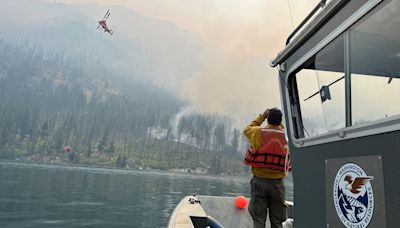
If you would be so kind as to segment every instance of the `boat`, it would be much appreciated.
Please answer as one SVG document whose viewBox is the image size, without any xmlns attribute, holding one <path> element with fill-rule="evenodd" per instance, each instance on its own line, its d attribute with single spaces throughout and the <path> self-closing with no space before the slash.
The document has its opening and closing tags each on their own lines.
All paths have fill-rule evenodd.
<svg viewBox="0 0 400 228">
<path fill-rule="evenodd" d="M 190 195 L 183 198 L 177 205 L 171 215 L 167 227 L 170 228 L 203 228 L 210 227 L 208 228 L 239 227 L 252 227 L 253 222 L 248 210 L 248 204 L 244 207 L 238 207 L 236 204 L 236 197 L 207 196 L 201 195 Z M 289 218 L 291 215 L 292 201 L 286 201 Z M 291 223 L 291 219 L 288 219 L 283 228 L 292 228 Z"/>
<path fill-rule="evenodd" d="M 400 157 L 400 0 L 334 0 L 328 1 L 322 0 L 287 38 L 285 48 L 270 62 L 270 66 L 278 69 L 278 73 L 282 109 L 285 117 L 286 129 L 291 155 L 294 191 L 293 195 L 294 203 L 292 210 L 293 225 L 300 228 L 319 227 L 329 227 L 364 228 L 368 227 L 389 228 L 400 227 L 400 186 L 396 180 L 400 175 L 399 163 Z M 220 221 L 226 227 L 251 227 L 251 222 L 233 225 Z M 217 212 L 204 210 L 207 216 L 212 216 Z M 234 211 L 230 211 L 233 220 L 237 217 Z M 208 205 L 213 202 L 204 202 Z M 201 195 L 199 199 L 203 202 Z"/>
</svg>

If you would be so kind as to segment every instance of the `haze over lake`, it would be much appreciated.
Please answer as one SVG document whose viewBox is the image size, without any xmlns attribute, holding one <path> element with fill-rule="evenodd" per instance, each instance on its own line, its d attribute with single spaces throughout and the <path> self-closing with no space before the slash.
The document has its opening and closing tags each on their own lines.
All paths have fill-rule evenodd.
<svg viewBox="0 0 400 228">
<path fill-rule="evenodd" d="M 0 227 L 163 227 L 176 204 L 186 195 L 195 194 L 222 196 L 249 195 L 251 172 L 242 162 L 244 153 L 248 150 L 248 142 L 242 131 L 264 108 L 279 107 L 277 70 L 267 67 L 267 63 L 284 45 L 283 37 L 290 33 L 293 21 L 275 19 L 289 13 L 286 2 L 255 0 L 250 2 L 221 0 L 154 1 L 120 0 L 2 0 L 0 10 L 0 151 Z M 299 22 L 312 0 L 292 1 L 294 21 Z M 99 23 L 106 12 L 111 12 L 106 23 L 115 33 L 104 33 Z M 292 183 L 287 186 L 288 200 L 292 199 Z M 191 174 L 171 173 L 177 170 L 190 170 Z"/>
</svg>

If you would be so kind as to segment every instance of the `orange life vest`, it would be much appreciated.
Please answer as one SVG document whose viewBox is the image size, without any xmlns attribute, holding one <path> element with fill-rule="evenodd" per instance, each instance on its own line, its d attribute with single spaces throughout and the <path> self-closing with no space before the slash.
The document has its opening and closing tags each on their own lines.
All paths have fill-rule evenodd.
<svg viewBox="0 0 400 228">
<path fill-rule="evenodd" d="M 275 170 L 287 172 L 289 168 L 288 166 L 289 160 L 288 156 L 287 143 L 284 131 L 279 129 L 275 129 L 261 128 L 261 147 L 257 150 L 252 147 L 249 148 L 246 154 L 243 162 L 247 165 L 254 167 L 261 168 L 267 168 Z"/>
</svg>

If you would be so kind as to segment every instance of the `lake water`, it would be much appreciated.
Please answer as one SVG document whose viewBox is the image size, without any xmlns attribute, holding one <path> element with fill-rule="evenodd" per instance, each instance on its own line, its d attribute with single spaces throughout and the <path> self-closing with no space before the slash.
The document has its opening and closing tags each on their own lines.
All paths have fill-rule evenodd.
<svg viewBox="0 0 400 228">
<path fill-rule="evenodd" d="M 170 214 L 176 205 L 184 196 L 195 193 L 203 195 L 226 196 L 249 195 L 249 183 L 250 177 L 216 177 L 148 171 L 138 171 L 97 168 L 45 165 L 0 161 L 0 227 L 136 227 L 165 227 Z M 292 185 L 289 177 L 286 186 L 288 200 L 292 199 Z"/>
</svg>

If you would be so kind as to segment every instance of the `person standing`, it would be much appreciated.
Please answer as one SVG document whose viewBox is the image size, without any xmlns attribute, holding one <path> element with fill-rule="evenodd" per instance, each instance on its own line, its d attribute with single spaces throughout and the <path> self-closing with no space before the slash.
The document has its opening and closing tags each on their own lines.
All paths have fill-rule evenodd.
<svg viewBox="0 0 400 228">
<path fill-rule="evenodd" d="M 253 220 L 254 228 L 265 228 L 268 212 L 271 224 L 271 228 L 282 228 L 282 224 L 286 219 L 285 190 L 283 179 L 286 176 L 289 169 L 289 152 L 287 148 L 287 143 L 282 125 L 282 112 L 277 108 L 267 109 L 264 113 L 259 115 L 254 121 L 244 129 L 244 133 L 248 139 L 250 146 L 244 158 L 243 162 L 247 165 L 251 166 L 253 177 L 250 182 L 251 186 L 251 198 L 248 210 Z M 268 123 L 264 129 L 261 125 L 266 119 Z"/>
</svg>

